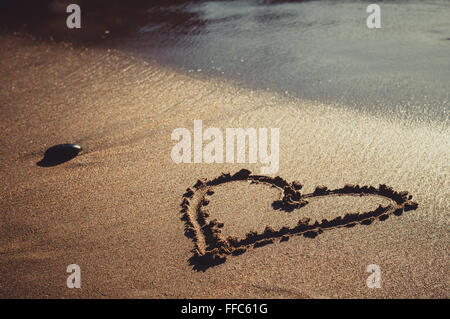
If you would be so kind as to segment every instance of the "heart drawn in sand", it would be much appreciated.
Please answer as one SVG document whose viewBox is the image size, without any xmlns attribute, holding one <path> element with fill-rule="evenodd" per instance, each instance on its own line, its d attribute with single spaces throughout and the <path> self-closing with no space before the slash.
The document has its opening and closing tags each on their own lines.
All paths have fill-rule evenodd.
<svg viewBox="0 0 450 319">
<path fill-rule="evenodd" d="M 378 188 L 371 186 L 346 185 L 342 188 L 334 189 L 318 186 L 312 194 L 300 194 L 302 184 L 296 181 L 289 183 L 281 177 L 271 177 L 259 175 L 252 175 L 249 170 L 243 169 L 233 175 L 229 174 L 223 174 L 212 180 L 201 179 L 184 193 L 181 205 L 181 218 L 185 223 L 185 235 L 193 240 L 195 245 L 190 261 L 196 270 L 204 270 L 210 267 L 225 262 L 228 256 L 242 254 L 250 247 L 261 247 L 275 242 L 275 240 L 286 241 L 291 237 L 300 235 L 310 238 L 314 238 L 326 230 L 335 229 L 343 227 L 352 227 L 358 224 L 369 225 L 377 219 L 384 221 L 392 214 L 399 216 L 404 212 L 417 209 L 418 205 L 407 192 L 397 192 L 382 183 Z M 247 182 L 267 185 L 276 188 L 280 191 L 280 198 L 271 203 L 273 209 L 289 212 L 307 205 L 309 200 L 319 197 L 330 196 L 380 196 L 389 200 L 391 204 L 384 206 L 380 205 L 375 210 L 363 212 L 348 213 L 343 216 L 339 216 L 331 220 L 313 221 L 309 218 L 300 218 L 296 226 L 290 228 L 285 226 L 275 231 L 268 225 L 262 233 L 251 231 L 243 238 L 231 236 L 225 237 L 220 230 L 225 225 L 217 220 L 208 220 L 209 213 L 206 207 L 209 203 L 208 196 L 213 196 L 215 187 L 233 182 Z"/>
</svg>

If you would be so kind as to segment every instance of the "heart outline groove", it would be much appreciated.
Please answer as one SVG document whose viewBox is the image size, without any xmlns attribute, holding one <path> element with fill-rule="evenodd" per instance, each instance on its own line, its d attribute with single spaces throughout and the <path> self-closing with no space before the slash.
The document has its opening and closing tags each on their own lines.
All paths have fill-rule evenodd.
<svg viewBox="0 0 450 319">
<path fill-rule="evenodd" d="M 293 236 L 303 236 L 309 238 L 314 238 L 325 230 L 354 227 L 358 224 L 369 225 L 377 219 L 384 221 L 392 214 L 398 216 L 405 212 L 417 209 L 419 204 L 412 201 L 412 196 L 405 191 L 399 193 L 383 183 L 377 188 L 373 186 L 346 185 L 342 188 L 330 189 L 324 186 L 317 186 L 313 193 L 301 194 L 300 191 L 303 185 L 296 181 L 289 183 L 279 176 L 273 177 L 261 175 L 252 175 L 248 169 L 242 169 L 233 175 L 226 172 L 211 180 L 200 179 L 183 194 L 180 213 L 185 225 L 185 235 L 194 241 L 193 255 L 189 260 L 196 271 L 204 271 L 210 267 L 223 263 L 231 255 L 236 256 L 245 253 L 248 248 L 252 247 L 257 248 L 273 243 L 279 238 L 281 242 L 289 240 Z M 214 194 L 214 187 L 228 183 L 245 181 L 255 184 L 262 184 L 277 188 L 280 192 L 280 198 L 272 203 L 272 209 L 288 212 L 298 209 L 308 204 L 308 199 L 327 196 L 380 196 L 390 200 L 391 204 L 385 206 L 379 205 L 376 209 L 364 212 L 348 213 L 330 220 L 324 219 L 311 222 L 310 218 L 304 217 L 299 219 L 295 227 L 284 226 L 278 230 L 274 230 L 268 225 L 262 233 L 251 231 L 243 238 L 232 236 L 225 237 L 220 230 L 225 225 L 215 219 L 207 220 L 210 214 L 206 207 L 210 203 L 207 197 Z"/>
</svg>

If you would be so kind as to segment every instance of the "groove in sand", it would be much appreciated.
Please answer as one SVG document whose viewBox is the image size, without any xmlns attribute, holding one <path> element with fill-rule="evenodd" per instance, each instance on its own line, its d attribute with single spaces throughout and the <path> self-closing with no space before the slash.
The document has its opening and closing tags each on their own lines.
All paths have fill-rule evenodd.
<svg viewBox="0 0 450 319">
<path fill-rule="evenodd" d="M 376 188 L 372 186 L 346 185 L 342 188 L 330 189 L 324 186 L 318 186 L 313 193 L 301 195 L 300 191 L 303 185 L 296 181 L 289 183 L 281 177 L 271 177 L 259 175 L 251 175 L 250 170 L 242 169 L 233 175 L 223 174 L 212 180 L 199 179 L 193 187 L 187 189 L 183 196 L 183 200 L 181 204 L 181 218 L 185 223 L 185 235 L 193 240 L 195 245 L 190 261 L 196 270 L 205 270 L 210 267 L 225 262 L 229 255 L 241 255 L 250 247 L 261 247 L 275 242 L 275 239 L 280 239 L 280 242 L 287 241 L 290 237 L 302 235 L 309 238 L 314 238 L 325 230 L 347 227 L 352 227 L 358 224 L 369 225 L 377 218 L 381 221 L 388 219 L 391 214 L 399 216 L 404 212 L 417 209 L 418 205 L 407 192 L 395 192 L 391 187 L 381 184 Z M 272 203 L 273 209 L 288 212 L 298 209 L 308 204 L 308 199 L 327 196 L 380 196 L 390 200 L 391 204 L 384 206 L 380 205 L 375 210 L 363 212 L 347 213 L 343 217 L 339 216 L 331 220 L 313 221 L 309 218 L 305 217 L 299 219 L 297 226 L 289 228 L 285 226 L 278 230 L 274 230 L 268 225 L 262 233 L 251 231 L 243 238 L 231 236 L 225 238 L 220 229 L 225 225 L 215 219 L 208 221 L 209 213 L 206 207 L 209 203 L 208 197 L 214 194 L 214 187 L 227 183 L 244 181 L 266 185 L 276 188 L 280 191 L 280 198 Z"/>
</svg>

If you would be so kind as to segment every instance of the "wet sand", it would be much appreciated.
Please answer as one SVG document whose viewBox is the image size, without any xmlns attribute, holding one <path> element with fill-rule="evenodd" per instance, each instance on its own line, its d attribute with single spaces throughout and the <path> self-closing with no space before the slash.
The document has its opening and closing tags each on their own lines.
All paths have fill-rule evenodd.
<svg viewBox="0 0 450 319">
<path fill-rule="evenodd" d="M 2 35 L 0 54 L 1 145 L 0 156 L 1 199 L 0 206 L 0 297 L 75 298 L 129 297 L 160 298 L 260 298 L 449 298 L 448 232 L 449 208 L 449 132 L 446 126 L 401 122 L 329 105 L 281 96 L 272 91 L 243 89 L 231 83 L 199 75 L 186 74 L 116 51 L 76 48 L 63 43 L 44 43 L 24 38 Z M 226 262 L 199 270 L 190 262 L 194 241 L 185 236 L 185 225 L 180 211 L 186 189 L 202 178 L 212 180 L 224 172 L 234 173 L 244 168 L 259 174 L 260 164 L 174 164 L 169 155 L 175 142 L 169 139 L 174 128 L 185 127 L 192 131 L 193 120 L 202 119 L 205 127 L 280 127 L 280 169 L 276 175 L 289 182 L 296 180 L 303 184 L 302 193 L 312 193 L 319 184 L 336 190 L 347 184 L 372 185 L 387 184 L 397 191 L 408 191 L 419 207 L 382 221 L 375 219 L 368 225 L 330 229 L 314 237 L 296 236 L 256 248 L 249 246 L 243 255 L 227 257 Z M 386 199 L 369 197 L 309 199 L 310 205 L 289 212 L 274 209 L 272 204 L 280 195 L 277 189 L 240 182 L 239 186 L 218 185 L 209 199 L 210 215 L 224 223 L 223 232 L 229 235 L 241 236 L 250 231 L 262 232 L 266 225 L 294 227 L 298 219 L 309 216 L 312 220 L 332 219 L 356 211 L 363 212 L 389 203 Z M 79 143 L 84 151 L 72 161 L 53 167 L 37 166 L 47 148 L 59 143 Z M 369 289 L 366 285 L 368 264 L 380 265 L 382 273 L 382 289 Z M 66 286 L 68 264 L 81 266 L 82 288 L 69 290 Z"/>
</svg>

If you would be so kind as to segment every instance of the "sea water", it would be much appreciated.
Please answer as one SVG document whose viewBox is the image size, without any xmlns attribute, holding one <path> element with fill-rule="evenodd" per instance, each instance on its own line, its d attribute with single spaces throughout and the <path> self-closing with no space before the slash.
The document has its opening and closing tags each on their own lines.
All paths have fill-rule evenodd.
<svg viewBox="0 0 450 319">
<path fill-rule="evenodd" d="M 149 5 L 146 13 L 148 23 L 138 26 L 132 35 L 115 43 L 116 47 L 192 73 L 232 80 L 240 86 L 275 91 L 285 95 L 323 102 L 332 103 L 382 116 L 412 120 L 435 121 L 448 124 L 450 105 L 450 0 L 412 1 L 389 1 L 377 2 L 381 10 L 381 29 L 368 29 L 366 21 L 369 14 L 366 10 L 372 1 L 276 1 L 236 0 L 222 1 L 178 2 L 174 5 Z"/>
</svg>

